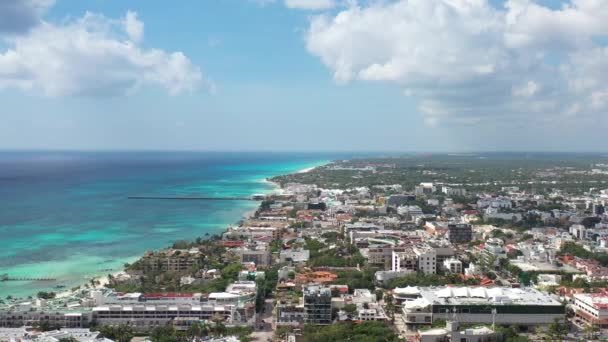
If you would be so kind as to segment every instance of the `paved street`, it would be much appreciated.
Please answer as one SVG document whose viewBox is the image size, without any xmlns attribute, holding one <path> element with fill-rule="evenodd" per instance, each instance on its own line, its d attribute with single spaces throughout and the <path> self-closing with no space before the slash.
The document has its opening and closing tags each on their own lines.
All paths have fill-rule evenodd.
<svg viewBox="0 0 608 342">
<path fill-rule="evenodd" d="M 265 299 L 265 307 L 262 313 L 258 314 L 258 321 L 256 324 L 256 329 L 251 338 L 255 341 L 267 341 L 272 340 L 274 333 L 271 323 L 273 319 L 272 315 L 273 309 L 273 299 Z M 263 329 L 259 328 L 263 325 Z"/>
</svg>

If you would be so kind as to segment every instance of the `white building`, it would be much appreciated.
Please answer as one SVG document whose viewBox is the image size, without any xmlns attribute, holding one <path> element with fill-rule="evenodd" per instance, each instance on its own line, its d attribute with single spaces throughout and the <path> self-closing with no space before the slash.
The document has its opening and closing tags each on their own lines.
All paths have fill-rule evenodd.
<svg viewBox="0 0 608 342">
<path fill-rule="evenodd" d="M 415 195 L 426 195 L 431 194 L 436 192 L 436 188 L 433 183 L 420 183 L 420 185 L 416 186 L 414 191 Z"/>
<path fill-rule="evenodd" d="M 588 325 L 595 325 L 601 328 L 608 328 L 608 294 L 602 293 L 597 293 L 593 294 L 574 294 L 574 305 L 575 317 Z"/>
<path fill-rule="evenodd" d="M 416 246 L 403 252 L 397 252 L 393 251 L 392 256 L 392 271 L 398 272 L 403 271 L 420 271 L 426 274 L 436 274 L 436 261 L 437 255 L 435 249 L 426 245 L 419 245 L 421 246 Z"/>
<path fill-rule="evenodd" d="M 0 342 L 11 342 L 16 341 L 25 342 L 29 341 L 44 342 L 58 342 L 64 339 L 70 339 L 72 338 L 80 342 L 112 342 L 112 340 L 105 338 L 98 338 L 99 332 L 88 329 L 81 329 L 67 328 L 43 332 L 29 331 L 24 327 L 20 328 L 0 328 Z"/>
<path fill-rule="evenodd" d="M 512 204 L 511 199 L 504 197 L 495 197 L 497 198 L 490 197 L 486 197 L 484 198 L 480 198 L 477 202 L 478 209 L 479 208 L 487 208 L 487 207 L 503 209 L 510 209 L 512 208 Z"/>
<path fill-rule="evenodd" d="M 553 274 L 539 274 L 537 277 L 537 281 L 536 286 L 539 287 L 544 287 L 559 286 L 560 283 L 562 278 L 561 275 Z"/>
<path fill-rule="evenodd" d="M 434 206 L 439 206 L 439 199 L 428 199 L 427 201 L 427 205 Z"/>
<path fill-rule="evenodd" d="M 584 225 L 578 224 L 573 224 L 569 229 L 570 234 L 574 237 L 578 239 L 582 239 L 589 240 L 593 238 L 593 234 L 595 233 L 593 229 L 587 229 Z"/>
<path fill-rule="evenodd" d="M 467 329 L 460 331 L 458 322 L 454 321 L 446 321 L 446 328 L 431 329 L 419 332 L 419 336 L 418 340 L 421 342 L 436 342 L 455 341 L 478 342 L 494 341 L 498 339 L 498 334 L 492 330 L 486 327 L 467 328 Z"/>
<path fill-rule="evenodd" d="M 280 254 L 280 261 L 283 263 L 289 261 L 291 261 L 296 263 L 305 262 L 309 260 L 310 255 L 310 251 L 305 249 L 300 249 L 296 250 L 292 249 L 288 249 L 290 250 L 282 250 Z"/>
<path fill-rule="evenodd" d="M 484 247 L 484 251 L 489 254 L 497 258 L 498 259 L 503 258 L 507 258 L 507 251 L 505 247 L 504 246 L 504 241 L 498 238 L 490 238 L 485 242 Z"/>
<path fill-rule="evenodd" d="M 429 326 L 435 319 L 454 320 L 462 324 L 491 324 L 533 326 L 551 324 L 555 318 L 563 321 L 565 317 L 565 306 L 547 294 L 531 288 L 520 288 L 498 287 L 487 288 L 483 287 L 418 287 L 420 294 L 417 299 L 404 302 L 402 308 L 402 318 L 408 330 L 414 330 L 421 326 Z"/>
<path fill-rule="evenodd" d="M 467 192 L 466 193 L 466 189 L 462 188 L 442 187 L 442 192 L 448 196 L 466 196 Z"/>
<path fill-rule="evenodd" d="M 522 220 L 523 216 L 519 213 L 506 213 L 502 212 L 497 208 L 493 207 L 489 207 L 487 208 L 486 208 L 483 215 L 484 219 L 484 220 L 493 219 L 499 219 L 509 221 L 517 222 L 521 220 Z"/>
<path fill-rule="evenodd" d="M 460 274 L 463 272 L 463 266 L 461 261 L 455 258 L 452 258 L 444 260 L 443 265 L 444 270 L 449 273 L 453 273 Z"/>
<path fill-rule="evenodd" d="M 482 275 L 482 273 L 483 273 L 481 269 L 473 263 L 471 262 L 468 267 L 464 269 L 464 274 L 468 277 L 474 277 Z"/>
</svg>

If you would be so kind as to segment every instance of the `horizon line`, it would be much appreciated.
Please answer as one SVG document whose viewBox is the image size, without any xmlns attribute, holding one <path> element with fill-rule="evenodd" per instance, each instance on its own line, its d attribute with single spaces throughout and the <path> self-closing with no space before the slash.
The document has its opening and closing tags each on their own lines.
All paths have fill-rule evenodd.
<svg viewBox="0 0 608 342">
<path fill-rule="evenodd" d="M 378 154 L 387 153 L 430 154 L 471 154 L 494 153 L 561 153 L 590 154 L 599 154 L 608 153 L 608 151 L 568 150 L 379 150 L 315 150 L 295 149 L 291 150 L 287 149 L 87 149 L 65 148 L 50 149 L 44 148 L 0 148 L 0 152 L 87 152 L 96 153 L 163 153 L 320 153 L 324 154 L 339 153 L 361 153 Z"/>
</svg>

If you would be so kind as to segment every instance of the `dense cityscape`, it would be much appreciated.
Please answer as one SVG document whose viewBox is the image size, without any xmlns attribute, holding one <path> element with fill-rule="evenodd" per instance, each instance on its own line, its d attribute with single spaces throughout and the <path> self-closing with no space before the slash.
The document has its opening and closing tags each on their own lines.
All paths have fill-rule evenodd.
<svg viewBox="0 0 608 342">
<path fill-rule="evenodd" d="M 121 271 L 65 291 L 51 292 L 42 291 L 29 298 L 4 297 L 0 302 L 0 341 L 129 341 L 133 338 L 154 341 L 549 341 L 602 339 L 608 324 L 608 220 L 604 210 L 608 197 L 608 166 L 600 156 L 535 156 L 516 162 L 513 156 L 431 155 L 337 161 L 323 166 L 269 179 L 278 189 L 267 195 L 253 195 L 262 204 L 250 217 L 227 228 L 222 234 L 203 236 L 193 241 L 177 241 L 166 249 L 150 251 Z M 0 280 L 11 281 L 7 273 Z"/>
</svg>

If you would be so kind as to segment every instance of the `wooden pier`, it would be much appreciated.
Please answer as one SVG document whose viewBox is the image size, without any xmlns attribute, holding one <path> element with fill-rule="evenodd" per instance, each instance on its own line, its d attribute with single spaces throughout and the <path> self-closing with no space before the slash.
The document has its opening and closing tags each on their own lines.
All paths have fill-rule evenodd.
<svg viewBox="0 0 608 342">
<path fill-rule="evenodd" d="M 0 277 L 0 282 L 11 281 L 56 281 L 56 279 L 52 278 L 46 278 L 26 277 L 11 277 L 7 274 L 1 274 Z"/>
<path fill-rule="evenodd" d="M 164 196 L 129 196 L 128 199 L 139 200 L 203 200 L 226 201 L 262 201 L 262 198 L 254 197 L 186 197 Z"/>
</svg>

